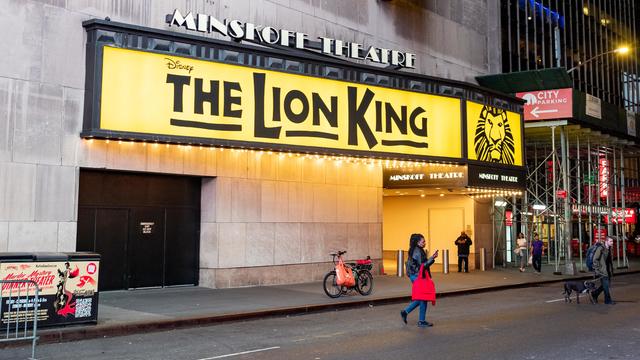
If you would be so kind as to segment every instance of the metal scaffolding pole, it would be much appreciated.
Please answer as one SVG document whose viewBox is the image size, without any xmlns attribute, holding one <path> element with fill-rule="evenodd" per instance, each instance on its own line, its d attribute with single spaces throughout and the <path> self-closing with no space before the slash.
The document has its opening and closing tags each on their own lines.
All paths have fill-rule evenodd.
<svg viewBox="0 0 640 360">
<path fill-rule="evenodd" d="M 564 230 L 563 239 L 566 251 L 565 262 L 565 274 L 570 275 L 575 275 L 576 272 L 575 265 L 571 258 L 571 242 L 572 236 L 571 232 L 572 228 L 570 207 L 569 203 L 571 194 L 570 188 L 569 169 L 569 160 L 568 156 L 569 144 L 566 126 L 562 126 L 560 130 L 561 140 L 561 155 L 562 177 L 564 190 L 566 191 L 566 195 L 564 198 Z"/>
<path fill-rule="evenodd" d="M 621 194 L 621 204 L 623 211 L 626 211 L 625 194 L 625 187 L 624 164 L 624 159 L 623 150 L 621 147 L 620 152 L 620 184 Z M 623 236 L 623 268 L 627 268 L 629 267 L 627 255 L 626 250 L 626 236 Z M 625 222 L 626 224 L 626 217 Z"/>
<path fill-rule="evenodd" d="M 583 183 L 582 174 L 582 165 L 580 155 L 581 151 L 580 146 L 579 136 L 577 136 L 576 139 L 577 168 L 576 190 L 577 194 L 576 199 L 576 203 L 580 205 L 582 201 L 581 188 Z M 579 244 L 578 248 L 580 268 L 580 272 L 584 272 L 582 255 L 583 233 L 582 214 L 582 210 L 580 206 L 578 206 L 578 210 L 577 214 L 578 218 L 578 238 Z"/>
<path fill-rule="evenodd" d="M 495 269 L 495 265 L 496 265 L 495 259 L 497 252 L 495 237 L 496 233 L 495 228 L 495 223 L 496 209 L 495 205 L 494 205 L 490 208 L 492 209 L 491 213 L 492 213 L 492 251 L 492 269 Z M 492 196 L 492 204 L 496 204 L 495 203 L 495 196 Z"/>
<path fill-rule="evenodd" d="M 595 177 L 592 173 L 592 169 L 591 164 L 592 166 L 591 151 L 590 141 L 588 138 L 587 143 L 587 155 L 588 161 L 587 159 L 588 171 L 588 202 L 589 206 L 587 207 L 588 227 L 590 242 L 590 246 L 594 244 L 593 229 L 593 216 L 591 207 L 593 203 L 592 200 L 592 195 L 593 191 L 592 188 L 593 184 L 591 182 L 595 182 Z"/>
<path fill-rule="evenodd" d="M 609 218 L 609 223 L 614 223 L 616 230 L 616 261 L 617 263 L 616 265 L 619 269 L 620 265 L 620 234 L 621 228 L 620 223 L 624 224 L 625 219 L 624 212 L 624 208 L 622 214 L 622 221 L 619 217 L 620 213 L 618 210 L 618 167 L 616 159 L 616 148 L 615 145 L 612 149 L 613 167 L 612 179 L 614 199 L 612 213 L 615 215 Z"/>
<path fill-rule="evenodd" d="M 552 142 L 552 192 L 553 210 L 554 236 L 554 245 L 555 269 L 554 274 L 561 275 L 561 273 L 558 268 L 559 267 L 558 244 L 558 240 L 557 207 L 556 195 L 557 191 L 556 174 L 557 154 L 555 142 L 555 126 L 551 126 Z"/>
</svg>

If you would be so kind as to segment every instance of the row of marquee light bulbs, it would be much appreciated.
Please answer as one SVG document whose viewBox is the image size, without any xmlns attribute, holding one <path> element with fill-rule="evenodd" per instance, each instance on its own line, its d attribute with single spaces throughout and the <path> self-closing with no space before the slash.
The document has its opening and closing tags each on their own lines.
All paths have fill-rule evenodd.
<svg viewBox="0 0 640 360">
<path fill-rule="evenodd" d="M 142 146 L 150 146 L 157 147 L 162 146 L 167 147 L 174 146 L 181 150 L 188 151 L 194 149 L 216 151 L 223 152 L 228 151 L 234 153 L 253 153 L 259 156 L 264 154 L 271 155 L 277 155 L 281 158 L 296 158 L 333 161 L 337 164 L 345 162 L 357 164 L 373 165 L 382 166 L 386 168 L 412 168 L 429 166 L 448 167 L 452 168 L 460 166 L 452 162 L 442 162 L 419 160 L 401 160 L 389 158 L 377 158 L 330 155 L 315 153 L 300 153 L 288 151 L 263 150 L 257 149 L 216 147 L 212 146 L 175 144 L 126 140 L 119 139 L 115 140 L 108 139 L 104 140 L 91 138 L 84 139 L 87 143 L 92 144 L 99 141 L 108 144 L 115 142 L 122 145 L 142 144 Z"/>
<path fill-rule="evenodd" d="M 405 169 L 425 167 L 441 167 L 456 168 L 461 165 L 455 163 L 413 160 L 402 160 L 386 158 L 371 158 L 317 154 L 288 152 L 282 152 L 267 150 L 259 150 L 240 148 L 230 148 L 196 145 L 173 145 L 184 151 L 189 151 L 193 149 L 225 152 L 223 151 L 229 151 L 233 153 L 248 152 L 253 153 L 260 156 L 264 154 L 271 155 L 277 154 L 280 158 L 298 158 L 322 161 L 333 161 L 337 166 L 344 162 L 359 164 L 363 164 L 371 166 L 375 165 L 390 169 Z M 469 187 L 467 191 L 473 194 L 468 195 L 475 199 L 490 198 L 496 196 L 518 196 L 523 195 L 521 191 L 486 188 L 473 188 Z M 104 140 L 90 138 L 84 140 L 92 145 L 96 141 L 101 141 L 107 144 L 112 142 L 116 142 L 121 145 L 132 145 L 136 143 L 140 143 L 144 146 L 148 146 L 158 147 L 163 145 L 168 148 L 171 144 L 167 143 L 130 141 L 120 139 L 116 140 L 112 140 L 108 139 Z"/>
</svg>

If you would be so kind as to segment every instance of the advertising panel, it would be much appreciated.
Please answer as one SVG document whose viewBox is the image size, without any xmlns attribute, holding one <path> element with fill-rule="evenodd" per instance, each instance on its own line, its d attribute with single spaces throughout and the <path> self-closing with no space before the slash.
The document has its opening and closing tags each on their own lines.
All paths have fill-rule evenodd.
<svg viewBox="0 0 640 360">
<path fill-rule="evenodd" d="M 97 321 L 99 261 L 61 261 L 57 262 L 7 262 L 0 263 L 0 280 L 31 280 L 36 282 L 40 289 L 39 297 L 38 326 L 44 326 Z M 13 321 L 32 318 L 34 301 L 32 288 L 27 299 L 26 283 L 3 283 L 1 288 L 2 302 L 2 314 L 0 329 L 6 329 L 8 321 Z M 20 292 L 22 299 L 17 297 Z"/>
<path fill-rule="evenodd" d="M 522 117 L 517 113 L 504 110 L 489 106 L 467 101 L 467 136 L 468 158 L 472 160 L 477 160 L 501 164 L 516 165 L 523 166 L 522 140 Z"/>
<path fill-rule="evenodd" d="M 281 146 L 327 149 L 337 152 L 377 153 L 458 158 L 462 157 L 462 138 L 461 99 L 327 79 L 182 57 L 105 46 L 103 55 L 99 130 L 127 133 L 127 137 L 135 138 L 136 134 L 146 134 L 188 138 L 197 141 L 218 140 L 230 144 L 243 144 L 248 147 L 281 149 Z M 517 114 L 509 113 L 510 121 L 515 122 Z M 522 164 L 518 152 L 514 163 Z M 519 129 L 513 130 L 519 140 Z"/>
</svg>

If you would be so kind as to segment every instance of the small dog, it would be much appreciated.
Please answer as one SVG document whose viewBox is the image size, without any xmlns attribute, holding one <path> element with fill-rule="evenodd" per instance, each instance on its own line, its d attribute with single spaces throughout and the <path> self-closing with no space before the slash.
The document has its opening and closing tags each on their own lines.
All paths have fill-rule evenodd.
<svg viewBox="0 0 640 360">
<path fill-rule="evenodd" d="M 596 289 L 595 284 L 593 280 L 582 281 L 578 280 L 579 281 L 564 281 L 564 288 L 565 302 L 572 302 L 570 297 L 573 291 L 577 292 L 576 293 L 576 300 L 578 304 L 580 303 L 579 298 L 580 293 L 587 293 L 590 301 L 593 303 L 593 299 L 590 293 Z"/>
</svg>

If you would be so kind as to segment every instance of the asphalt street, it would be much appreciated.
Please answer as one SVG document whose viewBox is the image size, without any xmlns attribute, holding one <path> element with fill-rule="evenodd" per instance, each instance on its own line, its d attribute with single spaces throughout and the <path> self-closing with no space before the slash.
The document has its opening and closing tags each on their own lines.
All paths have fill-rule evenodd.
<svg viewBox="0 0 640 360">
<path fill-rule="evenodd" d="M 178 359 L 193 360 L 238 359 L 426 359 L 640 359 L 640 275 L 628 275 L 614 278 L 612 292 L 616 305 L 603 305 L 603 294 L 598 305 L 592 305 L 583 294 L 581 304 L 565 303 L 560 284 L 443 298 L 434 307 L 429 306 L 427 319 L 435 324 L 432 328 L 421 329 L 416 326 L 417 310 L 409 316 L 409 325 L 404 325 L 398 313 L 407 304 L 397 304 L 286 317 L 265 319 L 170 331 L 37 346 L 37 359 Z M 0 349 L 0 359 L 26 359 L 30 354 L 27 347 Z"/>
</svg>

